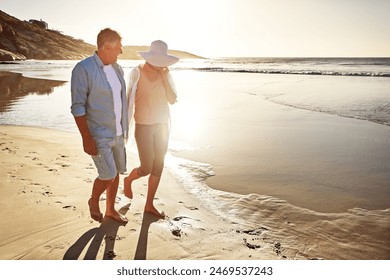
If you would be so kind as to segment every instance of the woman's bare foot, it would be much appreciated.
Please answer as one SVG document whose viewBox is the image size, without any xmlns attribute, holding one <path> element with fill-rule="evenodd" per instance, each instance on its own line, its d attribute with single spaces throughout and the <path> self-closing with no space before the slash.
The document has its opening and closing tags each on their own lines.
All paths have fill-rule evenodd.
<svg viewBox="0 0 390 280">
<path fill-rule="evenodd" d="M 106 211 L 105 218 L 108 217 L 118 222 L 119 223 L 123 224 L 127 224 L 128 220 L 125 216 L 116 211 L 112 211 L 108 213 Z"/>
<path fill-rule="evenodd" d="M 133 198 L 132 187 L 131 185 L 132 181 L 130 177 L 130 176 L 124 178 L 124 195 L 129 198 L 131 199 Z"/>
<path fill-rule="evenodd" d="M 155 216 L 160 219 L 164 219 L 166 216 L 164 212 L 160 212 L 153 206 L 145 206 L 144 211 L 144 212 L 149 213 Z"/>
</svg>

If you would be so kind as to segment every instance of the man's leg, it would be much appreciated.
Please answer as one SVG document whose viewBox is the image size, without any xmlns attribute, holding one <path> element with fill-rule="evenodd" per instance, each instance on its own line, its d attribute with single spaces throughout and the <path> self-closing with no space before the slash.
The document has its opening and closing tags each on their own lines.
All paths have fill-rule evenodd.
<svg viewBox="0 0 390 280">
<path fill-rule="evenodd" d="M 90 210 L 91 218 L 99 222 L 102 222 L 103 218 L 103 216 L 100 210 L 99 203 L 100 197 L 102 194 L 108 187 L 113 181 L 112 179 L 110 180 L 102 180 L 98 178 L 96 178 L 93 185 L 91 198 L 90 198 L 88 202 Z"/>
<path fill-rule="evenodd" d="M 89 202 L 91 211 L 91 217 L 93 213 L 96 217 L 99 212 L 99 219 L 103 219 L 102 215 L 98 207 L 98 202 L 101 195 L 106 190 L 106 207 L 105 216 L 109 217 L 121 223 L 126 223 L 127 219 L 115 210 L 115 204 L 119 181 L 119 173 L 126 172 L 126 156 L 123 137 L 118 137 L 114 139 L 107 138 L 97 139 L 98 155 L 92 157 L 98 170 L 99 178 L 105 178 L 103 179 L 96 179 L 94 185 L 92 197 Z"/>
<path fill-rule="evenodd" d="M 126 223 L 128 222 L 127 218 L 122 215 L 117 211 L 115 209 L 115 204 L 119 183 L 119 174 L 117 174 L 117 175 L 108 187 L 107 186 L 106 193 L 106 209 L 105 216 L 109 217 L 121 223 Z"/>
</svg>

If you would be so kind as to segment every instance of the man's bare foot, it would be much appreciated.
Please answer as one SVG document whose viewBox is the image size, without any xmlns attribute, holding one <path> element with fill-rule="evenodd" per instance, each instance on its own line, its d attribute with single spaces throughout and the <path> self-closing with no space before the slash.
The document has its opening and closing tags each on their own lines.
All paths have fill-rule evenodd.
<svg viewBox="0 0 390 280">
<path fill-rule="evenodd" d="M 124 195 L 129 198 L 132 199 L 133 197 L 132 189 L 131 185 L 132 181 L 130 178 L 130 176 L 124 178 Z"/>
<path fill-rule="evenodd" d="M 112 211 L 114 212 L 106 213 L 105 218 L 108 217 L 114 220 L 119 223 L 123 224 L 127 224 L 128 220 L 125 216 L 116 211 Z"/>
<path fill-rule="evenodd" d="M 160 212 L 153 206 L 149 207 L 145 207 L 144 212 L 149 213 L 155 216 L 160 219 L 165 219 L 166 216 L 164 212 Z"/>
<path fill-rule="evenodd" d="M 99 222 L 100 224 L 103 220 L 103 216 L 101 212 L 100 211 L 99 206 L 98 204 L 93 205 L 92 199 L 91 197 L 88 201 L 89 208 L 90 212 L 90 215 L 92 219 Z"/>
</svg>

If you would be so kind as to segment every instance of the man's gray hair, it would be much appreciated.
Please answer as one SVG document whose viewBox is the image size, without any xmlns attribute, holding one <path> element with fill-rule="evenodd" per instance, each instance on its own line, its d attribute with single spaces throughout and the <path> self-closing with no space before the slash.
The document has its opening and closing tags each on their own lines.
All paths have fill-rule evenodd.
<svg viewBox="0 0 390 280">
<path fill-rule="evenodd" d="M 106 29 L 101 30 L 98 35 L 97 38 L 97 45 L 98 49 L 102 47 L 106 43 L 113 43 L 122 39 L 119 33 L 109 28 L 104 28 Z"/>
</svg>

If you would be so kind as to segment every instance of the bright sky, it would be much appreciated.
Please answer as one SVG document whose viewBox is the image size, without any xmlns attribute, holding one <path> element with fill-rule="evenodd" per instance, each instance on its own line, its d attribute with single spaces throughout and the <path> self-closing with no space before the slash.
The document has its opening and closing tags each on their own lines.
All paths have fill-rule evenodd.
<svg viewBox="0 0 390 280">
<path fill-rule="evenodd" d="M 97 33 L 106 26 L 115 29 L 123 36 L 123 45 L 149 45 L 153 40 L 160 39 L 166 41 L 171 49 L 183 50 L 207 57 L 244 56 L 292 56 L 381 56 L 390 57 L 390 0 L 95 0 L 91 1 L 81 0 L 0 0 L 0 9 L 5 12 L 21 20 L 41 19 L 47 22 L 50 28 L 62 31 L 67 34 L 95 45 Z"/>
</svg>

